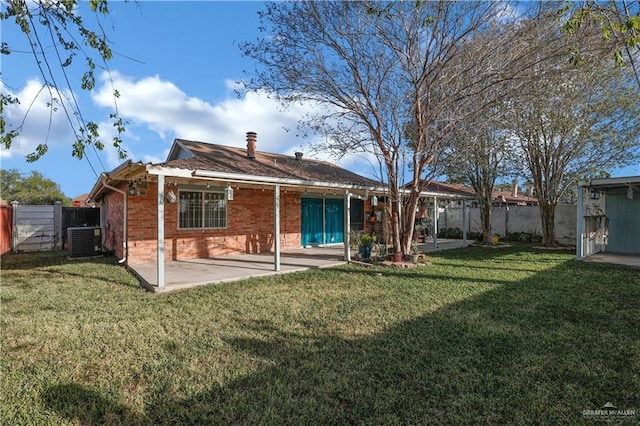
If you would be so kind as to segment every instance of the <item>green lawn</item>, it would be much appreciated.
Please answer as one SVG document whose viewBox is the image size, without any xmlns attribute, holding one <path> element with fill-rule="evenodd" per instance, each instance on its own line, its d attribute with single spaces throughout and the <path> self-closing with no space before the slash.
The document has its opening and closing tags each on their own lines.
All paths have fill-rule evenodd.
<svg viewBox="0 0 640 426">
<path fill-rule="evenodd" d="M 166 295 L 146 293 L 128 273 L 113 260 L 69 261 L 57 253 L 8 255 L 2 258 L 1 310 L 1 385 L 0 424 L 296 424 L 462 424 L 532 424 L 583 423 L 583 410 L 595 410 L 610 402 L 620 409 L 636 410 L 635 420 L 640 419 L 640 269 L 576 262 L 572 253 L 542 252 L 522 246 L 499 250 L 472 248 L 430 254 L 431 265 L 413 269 L 372 269 L 350 266 L 209 286 Z"/>
</svg>

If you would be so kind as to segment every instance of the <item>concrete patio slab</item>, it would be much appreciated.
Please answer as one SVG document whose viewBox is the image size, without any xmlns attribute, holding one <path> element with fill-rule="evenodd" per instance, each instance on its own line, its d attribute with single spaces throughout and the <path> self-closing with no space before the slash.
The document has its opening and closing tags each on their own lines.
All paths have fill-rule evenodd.
<svg viewBox="0 0 640 426">
<path fill-rule="evenodd" d="M 165 287 L 157 287 L 157 263 L 130 265 L 129 269 L 138 277 L 144 287 L 154 292 L 168 292 L 216 283 L 232 282 L 249 278 L 282 274 L 316 268 L 325 268 L 345 264 L 344 257 L 344 249 L 342 245 L 337 246 L 317 247 L 287 251 L 281 252 L 281 269 L 278 273 L 274 269 L 274 258 L 273 253 L 250 254 L 238 254 L 202 259 L 194 259 L 165 262 Z"/>
<path fill-rule="evenodd" d="M 587 262 L 604 263 L 615 264 L 635 267 L 640 268 L 640 255 L 624 254 L 608 253 L 604 252 L 600 252 L 589 256 L 582 259 Z"/>
<path fill-rule="evenodd" d="M 130 265 L 129 270 L 136 275 L 144 287 L 151 291 L 158 293 L 170 292 L 204 285 L 237 281 L 255 277 L 261 277 L 319 268 L 325 268 L 345 264 L 343 244 L 334 246 L 316 247 L 283 251 L 281 255 L 281 269 L 278 273 L 274 269 L 274 258 L 273 253 L 250 254 L 237 254 L 210 258 L 169 261 L 165 262 L 165 287 L 157 287 L 157 263 L 151 263 Z M 433 242 L 418 245 L 419 250 L 426 253 L 443 250 L 464 247 L 462 240 L 449 240 L 439 239 L 437 249 L 433 248 Z"/>
</svg>

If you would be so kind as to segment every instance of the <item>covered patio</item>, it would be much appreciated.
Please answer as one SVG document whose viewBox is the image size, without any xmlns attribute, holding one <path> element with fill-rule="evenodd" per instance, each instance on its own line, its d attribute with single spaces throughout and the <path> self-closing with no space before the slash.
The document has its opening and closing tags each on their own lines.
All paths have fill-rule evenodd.
<svg viewBox="0 0 640 426">
<path fill-rule="evenodd" d="M 164 286 L 158 286 L 157 275 L 157 263 L 130 265 L 129 269 L 139 278 L 143 286 L 149 290 L 158 293 L 170 292 L 209 284 L 230 282 L 242 280 L 254 277 L 260 277 L 313 269 L 325 268 L 345 264 L 344 255 L 344 248 L 342 244 L 333 246 L 317 247 L 283 251 L 280 254 L 280 271 L 274 270 L 274 253 L 236 254 L 204 258 L 164 262 Z"/>
</svg>

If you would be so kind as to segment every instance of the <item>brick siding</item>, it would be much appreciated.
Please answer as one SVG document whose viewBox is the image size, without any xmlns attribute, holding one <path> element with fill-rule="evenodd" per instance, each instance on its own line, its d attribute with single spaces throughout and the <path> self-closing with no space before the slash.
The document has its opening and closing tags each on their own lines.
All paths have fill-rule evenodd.
<svg viewBox="0 0 640 426">
<path fill-rule="evenodd" d="M 208 257 L 233 253 L 255 253 L 273 251 L 273 214 L 274 204 L 272 188 L 258 189 L 234 188 L 234 200 L 227 202 L 227 229 L 178 229 L 178 203 L 171 204 L 165 201 L 165 260 L 182 260 Z M 156 261 L 157 235 L 157 184 L 148 182 L 147 195 L 141 196 L 128 196 L 128 264 L 136 264 Z M 280 215 L 281 249 L 299 248 L 301 244 L 300 201 L 301 193 L 281 189 L 280 198 Z M 122 195 L 112 192 L 106 200 L 108 207 L 108 226 L 105 243 L 109 249 L 115 250 L 117 256 L 122 256 Z M 168 186 L 167 191 L 174 188 Z"/>
</svg>

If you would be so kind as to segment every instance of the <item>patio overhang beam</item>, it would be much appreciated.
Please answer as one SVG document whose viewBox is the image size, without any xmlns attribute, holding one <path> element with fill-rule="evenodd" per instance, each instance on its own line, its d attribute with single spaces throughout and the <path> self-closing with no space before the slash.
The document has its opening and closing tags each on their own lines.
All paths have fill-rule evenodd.
<svg viewBox="0 0 640 426">
<path fill-rule="evenodd" d="M 333 182 L 307 180 L 301 179 L 269 177 L 263 176 L 201 170 L 176 169 L 168 167 L 152 165 L 147 165 L 147 172 L 151 175 L 163 175 L 177 178 L 213 180 L 237 183 L 242 184 L 242 183 L 254 185 L 267 185 L 272 186 L 278 184 L 285 187 L 314 188 L 318 189 L 339 190 L 362 191 L 377 195 L 383 195 L 389 192 L 388 187 L 377 185 L 370 185 L 348 184 Z M 419 196 L 431 198 L 435 196 L 441 199 L 460 200 L 471 200 L 477 197 L 469 195 L 430 191 L 422 191 Z M 410 194 L 410 190 L 400 189 L 400 194 L 405 195 Z"/>
</svg>

